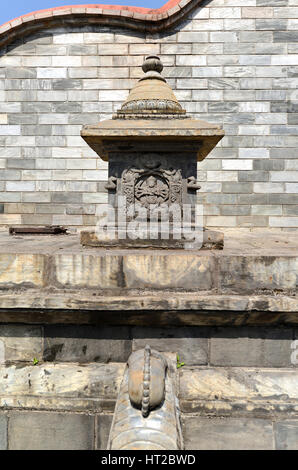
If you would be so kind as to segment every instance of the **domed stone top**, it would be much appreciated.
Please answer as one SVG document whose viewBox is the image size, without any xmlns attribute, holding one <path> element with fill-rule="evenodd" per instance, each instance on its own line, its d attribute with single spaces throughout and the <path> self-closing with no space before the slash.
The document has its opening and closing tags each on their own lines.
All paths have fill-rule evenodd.
<svg viewBox="0 0 298 470">
<path fill-rule="evenodd" d="M 142 70 L 146 73 L 152 71 L 156 72 L 159 74 L 161 73 L 163 69 L 163 65 L 159 57 L 157 56 L 152 56 L 154 55 L 146 57 L 146 58 L 142 66 Z M 164 81 L 166 80 L 159 75 L 160 79 L 162 79 Z M 144 76 L 141 80 L 145 78 Z M 148 77 L 149 76 L 145 77 L 148 78 Z"/>
<path fill-rule="evenodd" d="M 159 57 L 151 55 L 147 57 L 144 62 L 142 68 L 145 74 L 132 89 L 128 97 L 115 117 L 116 119 L 121 118 L 129 119 L 150 118 L 168 118 L 173 117 L 177 118 L 186 117 L 186 112 L 181 106 L 170 87 L 160 73 L 163 69 L 163 65 Z"/>
</svg>

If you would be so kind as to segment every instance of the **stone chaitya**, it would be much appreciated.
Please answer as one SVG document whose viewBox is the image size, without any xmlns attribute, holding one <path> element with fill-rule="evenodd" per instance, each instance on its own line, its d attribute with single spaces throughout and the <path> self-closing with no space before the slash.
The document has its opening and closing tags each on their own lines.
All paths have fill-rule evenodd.
<svg viewBox="0 0 298 470">
<path fill-rule="evenodd" d="M 223 130 L 218 126 L 190 118 L 177 100 L 171 88 L 161 74 L 163 66 L 159 58 L 155 56 L 148 56 L 142 66 L 144 75 L 132 90 L 121 108 L 111 120 L 102 121 L 96 126 L 88 125 L 83 127 L 81 135 L 93 150 L 104 160 L 109 162 L 109 175 L 106 187 L 109 193 L 109 204 L 115 211 L 115 218 L 109 222 L 113 229 L 107 236 L 93 232 L 82 232 L 81 241 L 83 245 L 107 246 L 120 245 L 128 247 L 147 246 L 183 248 L 187 241 L 194 242 L 196 193 L 200 188 L 196 178 L 197 172 L 197 161 L 203 161 L 224 135 Z M 202 247 L 222 247 L 224 237 L 219 233 L 207 231 L 203 234 L 201 226 Z M 131 240 L 127 234 L 127 222 L 144 221 L 138 236 Z M 157 234 L 148 233 L 146 224 L 148 220 L 157 226 L 160 221 L 169 222 L 166 228 L 157 229 Z M 180 229 L 183 218 L 184 227 L 188 224 L 190 231 L 188 239 Z"/>
</svg>

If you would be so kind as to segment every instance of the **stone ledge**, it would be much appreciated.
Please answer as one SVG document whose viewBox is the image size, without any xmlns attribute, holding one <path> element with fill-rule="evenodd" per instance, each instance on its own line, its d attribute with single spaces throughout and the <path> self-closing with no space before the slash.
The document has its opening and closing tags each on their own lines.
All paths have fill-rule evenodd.
<svg viewBox="0 0 298 470">
<path fill-rule="evenodd" d="M 140 291 L 136 293 L 127 291 L 121 296 L 110 295 L 106 292 L 86 291 L 47 291 L 31 289 L 27 291 L 0 292 L 0 316 L 1 322 L 13 323 L 50 324 L 95 324 L 116 325 L 171 326 L 187 325 L 192 326 L 238 326 L 285 325 L 289 326 L 298 324 L 298 298 L 283 295 L 271 296 L 257 296 L 219 295 L 208 292 L 192 293 L 183 293 L 175 291 L 161 293 Z"/>
<path fill-rule="evenodd" d="M 91 410 L 100 412 L 104 410 L 112 411 L 115 403 L 125 367 L 125 363 L 111 363 L 107 364 L 91 363 L 87 365 L 81 365 L 73 363 L 64 364 L 42 363 L 41 365 L 0 367 L 0 406 L 2 410 L 14 408 L 26 408 L 48 410 Z"/>
<path fill-rule="evenodd" d="M 87 324 L 102 323 L 111 324 L 146 325 L 154 319 L 157 325 L 175 325 L 179 324 L 194 325 L 226 325 L 297 324 L 298 320 L 298 243 L 295 235 L 266 232 L 253 233 L 238 231 L 234 233 L 225 233 L 225 245 L 223 250 L 172 250 L 83 248 L 79 243 L 79 235 L 28 236 L 16 237 L 0 233 L 0 297 L 1 321 L 31 322 L 38 323 L 71 322 Z"/>
<path fill-rule="evenodd" d="M 221 367 L 215 368 L 199 367 L 189 368 L 185 366 L 179 370 L 179 399 L 182 412 L 188 414 L 194 414 L 224 416 L 257 416 L 269 418 L 288 416 L 298 416 L 298 379 L 297 370 L 291 369 L 240 368 L 236 367 L 225 368 Z M 42 363 L 35 366 L 16 366 L 0 367 L 0 406 L 2 410 L 15 409 L 56 410 L 107 412 L 113 411 L 125 367 L 125 363 L 113 363 L 105 364 L 91 363 L 84 365 L 72 363 Z"/>
<path fill-rule="evenodd" d="M 184 292 L 199 292 L 206 291 L 223 294 L 260 295 L 266 294 L 274 296 L 281 294 L 294 296 L 298 286 L 298 255 L 294 249 L 287 252 L 260 254 L 247 253 L 243 250 L 243 254 L 226 249 L 221 251 L 211 250 L 194 251 L 188 250 L 159 250 L 133 249 L 127 250 L 92 248 L 85 250 L 70 246 L 63 250 L 56 246 L 57 253 L 48 254 L 48 247 L 45 251 L 42 247 L 38 253 L 19 252 L 19 247 L 14 245 L 12 240 L 12 245 L 0 248 L 0 290 L 37 288 L 74 289 L 93 289 L 99 292 L 110 289 L 118 295 L 122 291 L 131 289 L 160 291 L 169 290 Z M 30 237 L 31 244 L 37 242 Z"/>
<path fill-rule="evenodd" d="M 297 369 L 293 369 L 241 368 L 236 367 L 224 368 L 212 368 L 200 367 L 190 368 L 184 367 L 180 373 L 180 391 L 179 395 L 181 410 L 186 413 L 195 413 L 222 416 L 227 416 L 232 414 L 245 416 L 251 414 L 264 417 L 273 417 L 277 414 L 290 414 L 298 415 L 298 378 Z"/>
</svg>

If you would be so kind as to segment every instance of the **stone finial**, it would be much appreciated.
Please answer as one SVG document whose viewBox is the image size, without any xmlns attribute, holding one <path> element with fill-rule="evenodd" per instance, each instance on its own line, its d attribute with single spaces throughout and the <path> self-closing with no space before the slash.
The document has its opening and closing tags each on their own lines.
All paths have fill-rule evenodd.
<svg viewBox="0 0 298 470">
<path fill-rule="evenodd" d="M 163 69 L 163 64 L 158 56 L 151 55 L 145 58 L 142 68 L 145 73 L 144 75 L 131 90 L 127 99 L 123 104 L 120 110 L 118 110 L 115 119 L 121 118 L 130 119 L 140 119 L 140 117 L 148 119 L 156 118 L 165 119 L 174 116 L 178 118 L 182 118 L 186 117 L 185 112 L 178 101 L 170 87 L 160 73 Z"/>
<path fill-rule="evenodd" d="M 154 78 L 166 82 L 166 80 L 162 77 L 160 73 L 161 73 L 163 69 L 163 65 L 159 57 L 157 56 L 152 55 L 147 57 L 146 58 L 142 66 L 142 70 L 143 70 L 145 74 L 140 80 L 140 81 Z"/>
<path fill-rule="evenodd" d="M 152 56 L 147 56 L 142 66 L 142 69 L 144 72 L 145 73 L 149 71 L 155 71 L 159 73 L 163 70 L 163 65 L 159 57 L 154 55 L 150 55 Z"/>
</svg>

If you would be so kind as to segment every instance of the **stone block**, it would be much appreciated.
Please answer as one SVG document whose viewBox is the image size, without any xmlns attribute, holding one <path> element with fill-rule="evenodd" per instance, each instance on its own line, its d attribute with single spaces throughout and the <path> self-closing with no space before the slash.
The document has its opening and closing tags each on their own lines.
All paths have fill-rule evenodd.
<svg viewBox="0 0 298 470">
<path fill-rule="evenodd" d="M 105 288 L 120 287 L 122 283 L 122 273 L 120 267 L 121 260 L 119 256 L 110 255 L 108 256 L 98 256 L 79 254 L 72 254 L 74 255 L 65 254 L 57 255 L 55 258 L 55 274 L 58 285 L 66 287 L 76 287 L 80 286 L 88 288 L 100 287 Z"/>
<path fill-rule="evenodd" d="M 148 254 L 144 255 L 135 255 L 131 254 L 128 256 L 123 255 L 123 274 L 126 287 L 131 288 L 151 288 L 155 289 L 176 288 L 190 289 L 207 290 L 212 287 L 212 272 L 213 260 L 207 256 L 197 256 L 186 254 L 164 255 L 152 255 Z"/>
<path fill-rule="evenodd" d="M 208 362 L 208 345 L 209 329 L 205 328 L 188 327 L 174 328 L 146 328 L 136 327 L 132 329 L 133 347 L 134 351 L 144 348 L 148 343 L 152 348 L 162 352 L 171 352 L 179 354 L 180 362 L 185 362 L 186 366 L 197 365 L 206 365 Z"/>
<path fill-rule="evenodd" d="M 224 30 L 231 31 L 231 30 L 248 31 L 250 30 L 253 31 L 255 30 L 255 20 L 247 19 L 224 19 Z"/>
<path fill-rule="evenodd" d="M 218 8 L 215 7 L 210 9 L 210 18 L 241 18 L 241 8 L 238 7 Z"/>
<path fill-rule="evenodd" d="M 31 181 L 19 181 L 15 182 L 11 181 L 8 181 L 6 184 L 6 190 L 9 191 L 14 191 L 27 192 L 34 191 L 35 189 L 35 182 Z"/>
<path fill-rule="evenodd" d="M 242 409 L 252 413 L 257 412 L 259 417 L 263 412 L 266 416 L 268 410 L 273 411 L 278 411 L 293 410 L 292 403 L 297 401 L 297 384 L 298 378 L 296 369 L 264 368 L 258 367 L 258 374 L 254 369 L 247 367 L 211 367 L 207 368 L 203 367 L 196 367 L 188 368 L 187 366 L 180 369 L 180 400 L 183 400 L 183 409 L 196 410 L 196 404 L 203 404 L 207 405 L 205 409 L 210 411 L 213 409 L 221 410 L 221 404 L 224 405 L 222 410 L 226 409 L 226 413 L 230 414 L 232 410 L 239 411 L 239 406 L 242 402 Z"/>
<path fill-rule="evenodd" d="M 245 18 L 269 18 L 273 17 L 273 9 L 269 7 L 260 8 L 258 7 L 244 7 L 242 10 L 242 17 Z"/>
<path fill-rule="evenodd" d="M 197 32 L 191 31 L 193 32 L 179 32 L 178 35 L 178 43 L 203 43 L 208 42 L 208 33 L 206 32 Z M 210 26 L 211 28 L 211 23 Z"/>
<path fill-rule="evenodd" d="M 270 112 L 270 103 L 268 102 L 242 102 L 244 103 L 239 103 L 239 112 L 254 113 L 263 113 Z"/>
<path fill-rule="evenodd" d="M 207 180 L 210 181 L 215 181 L 213 182 L 219 181 L 223 182 L 227 181 L 231 181 L 237 182 L 238 180 L 238 176 L 236 171 L 207 171 Z"/>
<path fill-rule="evenodd" d="M 298 226 L 298 217 L 273 217 L 273 216 L 269 218 L 269 226 L 272 227 L 281 227 L 290 228 L 292 227 L 297 228 Z"/>
<path fill-rule="evenodd" d="M 253 162 L 253 166 L 254 170 L 272 171 L 273 170 L 275 171 L 284 170 L 284 166 L 285 162 L 281 160 L 273 160 L 265 159 L 263 160 L 254 160 Z M 295 169 L 293 168 L 288 168 L 291 169 Z M 286 162 L 290 162 L 292 161 L 288 161 Z"/>
<path fill-rule="evenodd" d="M 273 35 L 273 41 L 277 43 L 296 43 L 298 40 L 298 32 L 296 31 L 275 31 Z"/>
<path fill-rule="evenodd" d="M 290 194 L 269 194 L 268 196 L 269 200 L 269 203 L 276 204 L 298 204 L 298 195 L 289 193 Z M 286 185 L 286 189 L 291 189 L 287 183 Z M 295 189 L 296 185 L 292 187 L 292 189 Z"/>
<path fill-rule="evenodd" d="M 213 78 L 208 80 L 208 84 L 210 88 L 219 89 L 235 89 L 239 88 L 239 82 L 237 79 L 225 78 Z"/>
<path fill-rule="evenodd" d="M 52 66 L 55 67 L 79 67 L 85 63 L 82 64 L 82 59 L 84 59 L 84 57 L 78 56 L 56 56 L 52 57 Z"/>
<path fill-rule="evenodd" d="M 213 42 L 220 42 L 218 43 L 226 42 L 231 43 L 236 42 L 238 41 L 238 37 L 236 32 L 211 32 L 210 35 L 210 41 Z"/>
<path fill-rule="evenodd" d="M 51 225 L 53 224 L 53 220 L 52 215 L 30 214 L 23 214 L 22 217 L 22 224 L 27 225 Z"/>
<path fill-rule="evenodd" d="M 255 26 L 256 30 L 275 31 L 286 31 L 287 29 L 287 20 L 285 19 L 277 19 L 273 18 L 275 19 L 256 19 L 256 23 Z"/>
<path fill-rule="evenodd" d="M 292 206 L 284 207 L 283 210 L 283 215 L 288 216 L 298 216 L 298 207 L 294 205 Z"/>
<path fill-rule="evenodd" d="M 72 203 L 82 203 L 82 194 L 77 192 L 62 192 L 56 191 L 58 192 L 54 192 L 50 195 L 49 193 L 50 198 L 53 203 L 67 203 L 65 204 Z M 47 202 L 51 202 L 49 201 L 44 201 Z"/>
<path fill-rule="evenodd" d="M 288 124 L 291 125 L 298 125 L 298 113 L 293 113 L 295 114 L 289 114 L 288 117 Z"/>
<path fill-rule="evenodd" d="M 26 203 L 26 202 L 31 203 L 31 202 L 35 203 L 49 203 L 51 200 L 51 194 L 47 192 L 34 192 L 32 193 L 23 193 L 22 196 L 22 201 Z M 22 194 L 20 193 L 14 193 L 17 194 Z M 15 201 L 13 202 L 17 202 L 19 201 Z"/>
<path fill-rule="evenodd" d="M 260 6 L 265 7 L 269 6 L 276 7 L 281 7 L 288 6 L 288 0 L 256 0 L 256 6 Z"/>
<path fill-rule="evenodd" d="M 38 91 L 37 94 L 37 101 L 67 101 L 67 93 L 68 92 L 59 90 L 60 91 L 46 91 L 42 90 L 44 91 Z"/>
<path fill-rule="evenodd" d="M 186 449 L 197 450 L 273 450 L 273 428 L 272 424 L 269 420 L 261 419 L 231 418 L 207 418 L 199 416 L 193 417 L 184 416 L 182 422 L 182 427 Z"/>
<path fill-rule="evenodd" d="M 286 421 L 277 422 L 275 425 L 275 444 L 277 450 L 298 450 L 298 420 L 284 420 Z"/>
<path fill-rule="evenodd" d="M 250 207 L 248 205 L 238 206 L 229 206 L 231 205 L 224 206 L 224 205 L 220 207 L 220 214 L 224 216 L 243 216 L 250 215 L 251 211 Z"/>
<path fill-rule="evenodd" d="M 256 54 L 287 54 L 287 44 L 283 44 L 277 43 L 279 44 L 256 44 L 255 49 Z"/>
<path fill-rule="evenodd" d="M 0 450 L 7 450 L 7 426 L 8 428 L 7 419 L 7 415 L 1 413 L 0 418 Z"/>
<path fill-rule="evenodd" d="M 43 343 L 41 327 L 17 325 L 0 325 L 0 342 L 2 346 L 1 349 L 3 353 L 3 361 L 11 363 L 18 362 L 28 362 L 32 363 L 34 358 L 41 358 L 42 354 L 42 343 Z"/>
<path fill-rule="evenodd" d="M 213 113 L 236 113 L 238 110 L 238 105 L 237 103 L 225 102 L 215 102 L 213 103 L 208 103 L 208 112 Z"/>
<path fill-rule="evenodd" d="M 211 55 L 207 56 L 207 62 L 208 66 L 216 66 L 220 65 L 227 66 L 235 64 L 239 64 L 239 56 L 237 55 L 226 54 L 222 55 Z"/>
<path fill-rule="evenodd" d="M 253 168 L 253 161 L 248 159 L 242 159 L 244 160 L 238 159 L 236 159 L 230 160 L 227 159 L 222 162 L 222 169 L 225 170 L 252 170 Z"/>
<path fill-rule="evenodd" d="M 238 178 L 239 178 L 239 182 L 246 182 L 250 181 L 252 182 L 269 181 L 269 172 L 265 171 L 248 171 L 250 172 L 243 171 L 239 171 Z"/>
<path fill-rule="evenodd" d="M 253 43 L 243 43 L 239 44 L 238 42 L 236 43 L 230 43 L 228 42 L 223 45 L 223 53 L 230 54 L 246 54 L 244 55 L 250 54 L 254 54 L 256 50 L 256 45 Z"/>
<path fill-rule="evenodd" d="M 100 450 L 106 450 L 107 448 L 108 440 L 111 427 L 113 418 L 113 415 L 103 414 L 101 414 L 97 416 L 97 449 Z"/>
<path fill-rule="evenodd" d="M 223 257 L 219 259 L 221 275 L 220 282 L 221 289 L 230 288 L 239 292 L 250 292 L 256 289 L 271 290 L 277 289 L 279 290 L 296 289 L 298 281 L 297 272 L 297 266 L 298 261 L 296 258 L 277 256 L 269 261 L 264 257 L 254 257 L 248 256 L 244 257 Z M 290 218 L 286 218 L 270 217 L 274 223 L 278 219 L 285 219 L 280 222 L 291 223 Z M 296 222 L 293 217 L 292 223 Z M 232 275 L 233 272 L 237 275 Z"/>
<path fill-rule="evenodd" d="M 129 53 L 132 54 L 151 55 L 158 55 L 160 52 L 160 45 L 158 44 L 130 44 L 129 47 Z"/>
<path fill-rule="evenodd" d="M 212 332 L 210 342 L 210 365 L 233 367 L 242 366 L 249 367 L 253 366 L 258 367 L 291 367 L 291 343 L 293 340 L 293 329 L 263 328 L 251 328 L 241 328 L 237 329 L 231 328 L 218 328 Z"/>
<path fill-rule="evenodd" d="M 22 254 L 12 254 L 2 253 L 0 257 L 0 285 L 6 284 L 8 286 L 20 286 L 24 283 L 24 279 L 26 279 L 25 284 L 40 287 L 44 285 L 43 273 L 44 267 L 44 258 L 42 255 Z"/>
<path fill-rule="evenodd" d="M 1 406 L 28 408 L 41 410 L 45 409 L 54 410 L 66 410 L 64 411 L 97 409 L 101 404 L 110 403 L 117 397 L 118 391 L 123 375 L 125 363 L 111 363 L 107 364 L 99 363 L 80 364 L 76 363 L 49 363 L 18 367 L 16 365 L 0 367 L 1 380 L 0 385 L 0 402 Z"/>
<path fill-rule="evenodd" d="M 48 413 L 46 412 L 13 412 L 10 417 L 9 424 L 9 450 L 90 450 L 94 448 L 94 416 L 81 414 Z"/>
<path fill-rule="evenodd" d="M 209 204 L 237 204 L 237 195 L 235 194 L 222 194 L 224 193 L 216 194 L 211 193 L 206 195 L 206 202 Z M 238 185 L 238 183 L 233 183 L 234 184 Z M 229 184 L 233 184 L 231 183 L 229 183 Z"/>
<path fill-rule="evenodd" d="M 269 31 L 241 31 L 240 34 L 240 41 L 242 42 L 255 43 L 272 43 L 273 41 L 273 32 Z"/>
<path fill-rule="evenodd" d="M 82 87 L 82 81 L 78 79 L 54 79 L 52 82 L 53 91 L 54 90 L 60 90 L 77 89 L 81 89 Z"/>
<path fill-rule="evenodd" d="M 277 182 L 281 181 L 290 182 L 298 182 L 298 171 L 271 171 L 270 173 L 270 177 L 271 181 L 275 181 Z"/>
<path fill-rule="evenodd" d="M 44 333 L 44 353 L 43 358 L 45 361 L 58 362 L 77 362 L 81 363 L 90 362 L 126 362 L 131 352 L 132 348 L 129 329 L 127 327 L 117 328 L 110 327 L 86 326 L 46 326 Z"/>
</svg>

